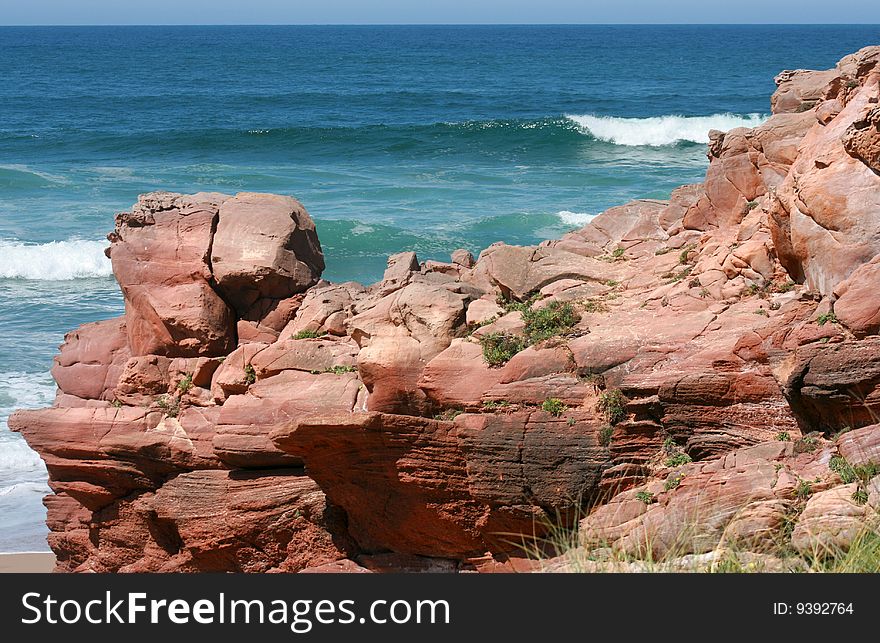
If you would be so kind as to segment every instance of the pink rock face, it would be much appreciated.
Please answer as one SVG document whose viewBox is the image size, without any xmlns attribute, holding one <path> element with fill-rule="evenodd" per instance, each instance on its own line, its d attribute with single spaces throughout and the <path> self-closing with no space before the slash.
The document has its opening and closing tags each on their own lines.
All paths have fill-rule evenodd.
<svg viewBox="0 0 880 643">
<path fill-rule="evenodd" d="M 779 534 L 782 523 L 792 511 L 797 499 L 795 493 L 799 479 L 815 480 L 814 487 L 818 490 L 828 485 L 833 474 L 827 466 L 829 452 L 819 450 L 811 454 L 796 454 L 793 443 L 770 442 L 732 452 L 720 459 L 661 469 L 662 477 L 652 478 L 641 486 L 619 494 L 608 504 L 598 507 L 580 523 L 581 538 L 588 545 L 604 545 L 637 556 L 651 555 L 656 560 L 715 549 L 724 538 L 724 544 L 745 547 L 772 547 L 772 539 Z"/>
<path fill-rule="evenodd" d="M 818 102 L 826 97 L 826 87 L 839 76 L 839 71 L 834 69 L 824 71 L 804 70 L 788 70 L 781 72 L 774 80 L 778 88 L 771 98 L 771 107 L 774 114 L 803 112 L 815 106 Z"/>
<path fill-rule="evenodd" d="M 877 286 L 880 282 L 880 254 L 870 262 L 862 265 L 853 272 L 849 278 L 839 284 L 834 291 L 837 299 L 834 305 L 834 311 L 838 319 L 857 336 L 863 336 L 875 334 L 880 330 L 880 290 Z"/>
<path fill-rule="evenodd" d="M 323 255 L 313 222 L 303 206 L 294 198 L 275 195 L 252 193 L 241 193 L 224 202 L 220 209 L 210 257 L 214 277 L 220 292 L 235 308 L 238 314 L 246 319 L 260 319 L 273 304 L 305 290 L 317 282 L 324 267 Z"/>
<path fill-rule="evenodd" d="M 107 400 L 113 399 L 113 391 L 116 387 L 129 355 L 124 317 L 84 325 L 66 335 L 52 370 L 52 375 L 61 391 L 68 395 L 84 399 Z"/>
<path fill-rule="evenodd" d="M 234 345 L 234 313 L 213 289 L 208 257 L 219 206 L 228 196 L 204 193 L 188 196 L 166 193 L 154 193 L 141 197 L 131 212 L 117 215 L 115 231 L 109 235 L 111 246 L 108 252 L 126 303 L 126 326 L 131 354 L 136 356 L 152 354 L 171 356 L 217 355 L 227 353 Z"/>
<path fill-rule="evenodd" d="M 868 111 L 863 120 L 855 121 L 845 132 L 843 138 L 844 149 L 852 156 L 860 160 L 876 173 L 880 173 L 880 108 L 875 107 Z"/>
<path fill-rule="evenodd" d="M 753 129 L 738 128 L 726 133 L 717 132 L 709 151 L 710 164 L 704 185 L 705 193 L 688 208 L 683 220 L 684 228 L 706 230 L 717 227 L 721 228 L 739 225 L 761 197 L 782 182 L 796 156 L 798 143 L 817 120 L 811 112 L 804 113 L 775 115 L 762 125 Z"/>
<path fill-rule="evenodd" d="M 399 552 L 454 558 L 480 554 L 486 550 L 505 551 L 515 549 L 502 534 L 519 533 L 541 525 L 542 516 L 568 506 L 571 498 L 588 497 L 598 481 L 604 449 L 597 442 L 598 427 L 587 420 L 570 425 L 567 420 L 540 411 L 508 415 L 459 415 L 454 424 L 404 416 L 371 413 L 326 415 L 310 420 L 302 420 L 272 432 L 273 440 L 281 449 L 302 457 L 307 467 L 333 503 L 346 509 L 352 534 L 361 546 L 369 550 L 386 548 Z M 373 502 L 380 494 L 385 500 L 378 505 Z"/>
<path fill-rule="evenodd" d="M 880 96 L 877 76 L 873 76 L 851 98 L 841 113 L 825 127 L 816 125 L 804 139 L 798 159 L 793 165 L 789 174 L 778 190 L 771 214 L 771 226 L 781 262 L 797 280 L 804 279 L 809 286 L 823 294 L 829 294 L 860 265 L 869 261 L 880 252 L 877 214 L 880 210 L 880 176 L 860 158 L 852 156 L 845 149 L 842 138 L 854 124 L 865 120 Z"/>
</svg>

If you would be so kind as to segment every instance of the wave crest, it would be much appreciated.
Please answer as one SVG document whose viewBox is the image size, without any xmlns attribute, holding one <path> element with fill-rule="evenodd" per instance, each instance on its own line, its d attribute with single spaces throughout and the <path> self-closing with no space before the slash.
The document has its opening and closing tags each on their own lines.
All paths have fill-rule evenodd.
<svg viewBox="0 0 880 643">
<path fill-rule="evenodd" d="M 767 115 L 755 113 L 744 115 L 726 113 L 707 116 L 685 116 L 671 115 L 643 118 L 626 118 L 609 116 L 581 115 L 565 115 L 568 119 L 598 140 L 625 146 L 659 146 L 672 145 L 679 142 L 708 143 L 708 132 L 713 129 L 725 131 L 738 127 L 755 127 L 768 119 Z"/>
<path fill-rule="evenodd" d="M 42 244 L 32 244 L 9 240 L 0 240 L 0 279 L 18 279 L 52 281 L 61 281 L 77 279 L 106 277 L 112 274 L 111 262 L 104 254 L 105 243 L 100 241 L 78 240 L 59 241 Z"/>
<path fill-rule="evenodd" d="M 583 227 L 589 224 L 597 215 L 588 213 L 563 210 L 558 212 L 557 215 L 563 223 L 572 226 Z"/>
</svg>

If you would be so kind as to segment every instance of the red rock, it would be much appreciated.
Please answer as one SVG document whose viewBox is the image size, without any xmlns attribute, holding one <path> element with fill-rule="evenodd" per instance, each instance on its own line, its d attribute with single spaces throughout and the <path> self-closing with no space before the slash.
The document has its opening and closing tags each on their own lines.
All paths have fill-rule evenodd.
<svg viewBox="0 0 880 643">
<path fill-rule="evenodd" d="M 84 325 L 66 335 L 59 354 L 55 357 L 52 375 L 59 387 L 64 393 L 85 399 L 98 399 L 111 400 L 121 374 L 129 356 L 124 317 Z"/>
<path fill-rule="evenodd" d="M 324 267 L 324 260 L 313 222 L 303 206 L 294 198 L 275 195 L 252 193 L 240 193 L 222 204 L 211 248 L 211 264 L 214 278 L 221 293 L 234 306 L 239 315 L 246 319 L 260 319 L 279 302 L 305 290 L 317 282 Z"/>
<path fill-rule="evenodd" d="M 406 412 L 421 409 L 425 403 L 424 394 L 418 389 L 417 381 L 425 365 L 448 346 L 459 328 L 464 324 L 468 297 L 440 286 L 414 282 L 381 298 L 371 306 L 348 320 L 347 329 L 350 335 L 362 347 L 358 357 L 359 373 L 370 394 L 367 402 L 369 410 L 398 411 Z"/>
<path fill-rule="evenodd" d="M 324 372 L 336 370 L 355 370 L 358 348 L 353 341 L 338 341 L 315 338 L 314 339 L 280 340 L 262 349 L 251 358 L 250 362 L 259 380 L 289 370 L 297 370 L 309 372 Z"/>
<path fill-rule="evenodd" d="M 456 264 L 465 268 L 471 268 L 474 266 L 475 262 L 473 255 L 468 250 L 462 249 L 457 249 L 451 253 L 451 257 L 452 263 Z"/>
<path fill-rule="evenodd" d="M 818 473 L 828 478 L 827 451 L 795 456 L 792 443 L 766 443 L 730 453 L 725 457 L 703 463 L 688 464 L 673 471 L 665 470 L 666 476 L 679 478 L 679 484 L 667 490 L 663 478 L 651 478 L 646 485 L 617 494 L 608 504 L 598 507 L 580 523 L 581 537 L 588 546 L 604 545 L 637 556 L 651 555 L 657 562 L 671 556 L 712 551 L 722 542 L 744 547 L 772 547 L 784 519 L 789 513 L 798 479 L 814 479 Z M 638 494 L 651 494 L 651 502 L 645 502 Z"/>
<path fill-rule="evenodd" d="M 302 569 L 298 572 L 303 574 L 314 573 L 373 573 L 372 571 L 360 565 L 349 559 L 340 560 Z"/>
<path fill-rule="evenodd" d="M 787 70 L 782 72 L 774 78 L 777 88 L 771 99 L 771 107 L 774 114 L 802 112 L 815 106 L 824 96 L 825 89 L 839 74 L 838 70 L 832 69 L 825 71 L 801 70 Z"/>
<path fill-rule="evenodd" d="M 496 286 L 505 297 L 523 300 L 546 285 L 563 278 L 577 278 L 583 280 L 604 281 L 619 275 L 623 270 L 615 270 L 615 265 L 589 258 L 559 248 L 543 247 L 536 248 L 501 245 L 496 245 L 488 248 L 482 252 L 474 269 L 475 280 L 485 279 Z"/>
<path fill-rule="evenodd" d="M 880 243 L 873 231 L 877 229 L 876 212 L 880 212 L 880 176 L 861 160 L 848 154 L 840 139 L 853 124 L 866 119 L 880 93 L 876 82 L 861 88 L 850 100 L 838 116 L 825 127 L 815 126 L 804 139 L 798 159 L 792 166 L 788 176 L 778 189 L 771 214 L 771 227 L 780 262 L 797 281 L 804 280 L 813 289 L 827 296 L 857 268 L 880 253 Z"/>
<path fill-rule="evenodd" d="M 149 404 L 158 396 L 168 393 L 170 384 L 169 368 L 171 363 L 171 359 L 157 355 L 147 355 L 138 357 L 132 357 L 126 363 L 118 381 L 114 394 L 115 398 L 129 404 Z"/>
<path fill-rule="evenodd" d="M 880 282 L 880 254 L 868 263 L 861 265 L 845 280 L 836 286 L 834 293 L 837 297 L 834 307 L 834 312 L 837 318 L 848 328 L 859 337 L 876 334 L 880 329 L 880 294 L 876 285 Z"/>
<path fill-rule="evenodd" d="M 397 552 L 453 558 L 511 549 L 510 540 L 498 534 L 531 533 L 547 511 L 565 511 L 572 499 L 587 497 L 596 486 L 604 458 L 603 449 L 596 443 L 598 426 L 587 422 L 575 423 L 540 412 L 505 415 L 460 415 L 454 423 L 375 413 L 330 415 L 299 421 L 273 431 L 273 440 L 282 449 L 303 458 L 307 469 L 332 501 L 347 511 L 351 536 L 366 550 L 389 549 Z"/>
<path fill-rule="evenodd" d="M 157 520 L 173 527 L 174 546 L 164 560 L 154 554 L 124 567 L 119 571 L 224 571 L 257 572 L 276 571 L 293 572 L 343 559 L 350 550 L 347 543 L 336 543 L 330 529 L 338 533 L 343 516 L 327 505 L 322 493 L 310 478 L 287 471 L 266 470 L 258 472 L 201 471 L 183 474 L 168 482 L 153 496 L 145 498 L 139 505 L 155 513 Z"/>
<path fill-rule="evenodd" d="M 398 253 L 388 257 L 386 269 L 382 281 L 403 283 L 407 282 L 412 273 L 419 272 L 419 263 L 415 252 L 409 252 Z"/>
<path fill-rule="evenodd" d="M 259 467 L 299 466 L 302 461 L 278 450 L 272 443 L 268 435 L 278 426 L 323 413 L 350 412 L 364 407 L 364 396 L 361 384 L 353 373 L 337 375 L 330 373 L 315 375 L 299 371 L 285 371 L 279 374 L 260 381 L 250 387 L 246 395 L 236 395 L 226 400 L 219 412 L 213 445 L 214 451 L 221 460 L 231 466 L 252 468 Z"/>
<path fill-rule="evenodd" d="M 289 339 L 301 331 L 325 332 L 329 334 L 338 336 L 345 335 L 345 320 L 351 316 L 355 299 L 364 293 L 364 288 L 358 284 L 351 282 L 340 284 L 318 285 L 307 292 L 301 306 L 297 312 L 295 318 L 283 330 L 280 335 L 280 339 Z"/>
<path fill-rule="evenodd" d="M 255 342 L 242 345 L 227 356 L 214 373 L 211 384 L 211 392 L 216 402 L 221 403 L 228 397 L 232 395 L 239 395 L 245 393 L 250 385 L 256 381 L 256 372 L 251 362 L 255 355 L 270 345 Z"/>
<path fill-rule="evenodd" d="M 437 409 L 451 408 L 456 409 L 475 408 L 481 405 L 483 395 L 502 378 L 502 370 L 492 368 L 484 361 L 480 345 L 463 339 L 454 339 L 448 348 L 432 359 L 426 366 L 418 382 L 418 386 Z"/>
<path fill-rule="evenodd" d="M 234 314 L 211 286 L 212 276 L 207 257 L 220 205 L 228 196 L 204 193 L 188 196 L 166 193 L 142 195 L 130 213 L 117 214 L 116 230 L 108 236 L 112 244 L 108 251 L 115 275 L 126 301 L 126 326 L 131 354 L 137 356 L 152 354 L 171 356 L 220 355 L 234 347 Z"/>
</svg>

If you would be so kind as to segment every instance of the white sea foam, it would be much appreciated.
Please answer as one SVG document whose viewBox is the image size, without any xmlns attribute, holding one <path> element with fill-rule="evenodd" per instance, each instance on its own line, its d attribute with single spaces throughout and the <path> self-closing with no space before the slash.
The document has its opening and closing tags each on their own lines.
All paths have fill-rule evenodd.
<svg viewBox="0 0 880 643">
<path fill-rule="evenodd" d="M 558 211 L 557 215 L 561 220 L 564 223 L 568 225 L 582 227 L 590 223 L 597 215 L 588 213 L 567 211 L 568 210 Z"/>
<path fill-rule="evenodd" d="M 754 127 L 764 122 L 769 117 L 762 114 L 735 115 L 730 113 L 696 117 L 671 115 L 643 118 L 628 118 L 588 115 L 565 115 L 568 119 L 599 140 L 625 146 L 657 146 L 670 145 L 680 141 L 699 143 L 707 143 L 709 130 L 714 129 L 725 131 L 738 127 Z"/>
<path fill-rule="evenodd" d="M 104 254 L 105 242 L 85 240 L 71 240 L 52 242 L 41 244 L 31 244 L 13 240 L 0 240 L 0 279 L 18 279 L 58 281 L 107 276 L 112 274 L 111 262 Z"/>
<path fill-rule="evenodd" d="M 56 385 L 49 373 L 34 373 L 6 372 L 0 374 L 0 438 L 0 477 L 6 478 L 15 472 L 42 471 L 44 466 L 38 455 L 29 448 L 21 436 L 10 432 L 7 425 L 7 418 L 17 408 L 37 408 L 51 405 L 56 392 Z"/>
<path fill-rule="evenodd" d="M 350 233 L 353 235 L 357 235 L 368 234 L 374 232 L 375 228 L 365 224 L 359 223 L 351 228 Z"/>
<path fill-rule="evenodd" d="M 6 497 L 18 495 L 39 494 L 42 498 L 49 490 L 46 484 L 42 482 L 21 482 L 0 488 L 0 497 Z"/>
</svg>

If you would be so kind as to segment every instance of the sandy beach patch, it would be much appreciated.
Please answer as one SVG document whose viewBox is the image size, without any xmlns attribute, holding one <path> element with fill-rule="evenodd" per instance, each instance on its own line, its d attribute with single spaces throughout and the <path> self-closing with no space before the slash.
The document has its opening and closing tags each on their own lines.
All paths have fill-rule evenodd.
<svg viewBox="0 0 880 643">
<path fill-rule="evenodd" d="M 39 553 L 0 553 L 0 573 L 50 573 L 53 569 L 55 565 L 55 556 L 51 553 L 37 552 Z"/>
</svg>

